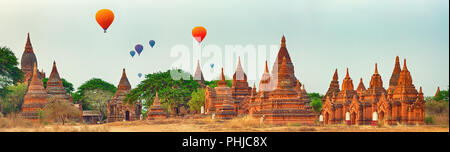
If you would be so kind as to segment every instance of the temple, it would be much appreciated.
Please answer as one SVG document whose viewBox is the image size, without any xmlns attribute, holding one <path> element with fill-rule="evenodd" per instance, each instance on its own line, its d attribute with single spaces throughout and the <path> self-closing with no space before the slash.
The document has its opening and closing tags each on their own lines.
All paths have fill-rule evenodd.
<svg viewBox="0 0 450 152">
<path fill-rule="evenodd" d="M 389 87 L 387 90 L 383 87 L 383 83 L 381 77 L 378 72 L 378 67 L 375 63 L 375 69 L 370 81 L 369 88 L 365 89 L 364 85 L 361 78 L 357 89 L 354 90 L 352 81 L 349 74 L 348 68 L 340 91 L 335 87 L 339 85 L 337 79 L 337 73 L 334 74 L 329 90 L 325 96 L 321 115 L 323 115 L 325 124 L 337 124 L 346 121 L 346 113 L 350 114 L 349 120 L 351 124 L 359 125 L 370 124 L 374 113 L 378 116 L 378 121 L 389 124 L 395 124 L 399 123 L 404 124 L 423 124 L 425 115 L 425 102 L 421 86 L 419 93 L 412 83 L 412 79 L 406 65 L 406 58 L 404 61 L 403 69 L 400 69 L 399 57 L 397 55 L 394 69 L 390 80 Z"/>
<path fill-rule="evenodd" d="M 67 101 L 71 103 L 72 103 L 72 97 L 67 94 L 65 89 L 64 89 L 62 81 L 60 77 L 56 66 L 56 62 L 54 60 L 53 65 L 53 67 L 49 78 L 48 78 L 46 91 L 47 91 L 49 98 L 53 96 L 57 97 L 58 99 Z"/>
<path fill-rule="evenodd" d="M 44 88 L 42 80 L 38 77 L 38 73 L 37 66 L 38 65 L 34 64 L 32 72 L 32 76 L 28 85 L 27 91 L 25 96 L 24 97 L 24 102 L 22 106 L 22 110 L 21 115 L 22 118 L 28 119 L 33 122 L 39 122 L 39 115 L 40 111 L 44 109 L 47 103 L 48 98 L 47 93 Z"/>
<path fill-rule="evenodd" d="M 53 67 L 49 78 L 47 82 L 47 88 L 45 89 L 42 81 L 45 77 L 45 73 L 41 72 L 37 69 L 37 61 L 31 43 L 29 33 L 28 35 L 25 50 L 22 56 L 21 61 L 21 69 L 24 73 L 24 79 L 23 83 L 26 83 L 28 85 L 26 95 L 25 93 L 24 101 L 21 114 L 22 118 L 28 119 L 34 122 L 39 122 L 39 112 L 43 110 L 47 104 L 49 98 L 53 97 L 60 101 L 64 102 L 68 102 L 79 109 L 82 110 L 81 104 L 73 104 L 71 95 L 66 92 L 63 86 L 62 79 L 61 79 L 56 66 L 56 62 L 53 62 Z M 82 118 L 80 113 L 80 120 Z"/>
<path fill-rule="evenodd" d="M 22 82 L 27 84 L 28 85 L 30 84 L 33 73 L 34 64 L 36 64 L 36 69 L 38 68 L 37 59 L 34 53 L 34 51 L 31 42 L 29 32 L 27 35 L 27 40 L 24 51 L 21 58 L 21 69 L 24 75 L 24 78 Z M 45 73 L 41 71 L 37 70 L 36 71 L 37 78 L 41 79 L 45 78 Z"/>
<path fill-rule="evenodd" d="M 161 118 L 166 118 L 168 114 L 164 111 L 160 104 L 159 97 L 158 98 L 158 94 L 157 92 L 153 103 L 151 108 L 149 109 L 151 110 L 147 113 L 147 117 L 148 119 Z"/>
<path fill-rule="evenodd" d="M 247 77 L 241 66 L 240 59 L 238 61 L 238 65 L 234 74 L 232 88 L 226 86 L 223 70 L 217 87 L 213 88 L 207 87 L 205 94 L 205 105 L 207 114 L 216 114 L 216 118 L 223 118 L 228 119 L 239 114 L 247 114 L 254 117 L 263 118 L 265 123 L 278 124 L 296 123 L 301 124 L 314 124 L 315 116 L 310 105 L 310 101 L 305 89 L 297 79 L 294 74 L 294 67 L 286 47 L 286 41 L 283 35 L 281 42 L 281 46 L 272 69 L 272 73 L 270 75 L 266 60 L 265 70 L 259 85 L 259 91 L 256 90 L 256 86 L 248 87 Z"/>
<path fill-rule="evenodd" d="M 126 96 L 130 91 L 131 90 L 131 86 L 126 75 L 125 69 L 124 67 L 122 74 L 122 76 L 120 80 L 117 88 L 118 88 L 115 94 L 111 99 L 107 101 L 107 122 L 124 121 L 129 121 L 140 120 L 141 112 L 142 103 L 139 101 L 134 104 L 123 103 Z"/>
</svg>

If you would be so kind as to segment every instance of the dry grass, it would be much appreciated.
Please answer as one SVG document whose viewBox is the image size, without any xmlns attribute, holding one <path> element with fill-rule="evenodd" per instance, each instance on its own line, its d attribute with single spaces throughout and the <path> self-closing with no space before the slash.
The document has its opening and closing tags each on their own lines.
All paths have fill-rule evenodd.
<svg viewBox="0 0 450 152">
<path fill-rule="evenodd" d="M 264 125 L 260 123 L 260 120 L 250 116 L 245 115 L 247 116 L 237 117 L 231 120 L 225 122 L 224 125 L 225 127 L 236 128 L 259 128 L 264 126 Z"/>
<path fill-rule="evenodd" d="M 28 121 L 21 118 L 16 114 L 12 113 L 14 114 L 10 114 L 6 116 L 8 117 L 0 117 L 0 128 L 15 128 L 20 127 L 27 128 L 36 127 L 36 124 L 34 124 Z"/>
<path fill-rule="evenodd" d="M 214 120 L 206 116 L 200 117 L 173 117 L 164 119 L 146 120 L 142 120 L 127 122 L 116 122 L 98 125 L 88 125 L 76 123 L 61 125 L 52 124 L 48 125 L 33 125 L 25 120 L 5 118 L 0 118 L 0 124 L 8 124 L 2 126 L 8 126 L 1 128 L 0 126 L 0 131 L 23 132 L 448 132 L 450 128 L 437 125 L 414 125 L 410 126 L 404 125 L 395 125 L 391 126 L 387 125 L 369 126 L 371 125 L 352 126 L 348 126 L 344 124 L 340 124 L 321 126 L 309 126 L 293 124 L 287 125 L 261 125 L 259 119 L 247 116 L 237 117 L 231 120 Z"/>
</svg>

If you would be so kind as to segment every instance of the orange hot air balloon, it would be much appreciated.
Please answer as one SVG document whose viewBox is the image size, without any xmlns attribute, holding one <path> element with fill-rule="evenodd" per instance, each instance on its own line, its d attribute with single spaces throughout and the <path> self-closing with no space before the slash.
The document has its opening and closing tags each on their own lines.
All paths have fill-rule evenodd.
<svg viewBox="0 0 450 152">
<path fill-rule="evenodd" d="M 96 16 L 96 20 L 100 26 L 104 29 L 104 33 L 106 33 L 106 31 L 108 28 L 112 23 L 114 19 L 114 14 L 111 10 L 107 9 L 100 9 L 102 10 L 97 11 Z"/>
<path fill-rule="evenodd" d="M 197 26 L 193 28 L 192 31 L 192 36 L 200 43 L 202 42 L 205 37 L 207 32 L 205 28 L 201 26 Z"/>
</svg>

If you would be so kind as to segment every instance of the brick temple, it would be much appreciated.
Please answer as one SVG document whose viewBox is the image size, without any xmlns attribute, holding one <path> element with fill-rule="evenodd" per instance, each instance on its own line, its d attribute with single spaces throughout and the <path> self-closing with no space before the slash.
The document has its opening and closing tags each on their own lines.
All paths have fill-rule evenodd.
<svg viewBox="0 0 450 152">
<path fill-rule="evenodd" d="M 349 119 L 351 125 L 352 124 L 359 125 L 370 124 L 375 114 L 378 118 L 378 120 L 388 124 L 395 124 L 399 123 L 404 124 L 423 124 L 425 116 L 425 102 L 421 86 L 418 92 L 412 83 L 412 79 L 406 64 L 406 58 L 404 61 L 402 70 L 400 67 L 399 57 L 397 55 L 394 69 L 389 82 L 389 88 L 386 90 L 383 86 L 383 82 L 378 72 L 377 64 L 375 64 L 375 69 L 370 81 L 369 88 L 366 89 L 361 78 L 358 86 L 356 90 L 354 90 L 352 79 L 351 79 L 348 68 L 342 83 L 341 89 L 339 89 L 339 84 L 337 70 L 335 72 L 329 88 L 324 98 L 323 108 L 321 113 L 324 119 L 324 124 L 333 124 L 342 123 Z"/>
<path fill-rule="evenodd" d="M 130 91 L 131 90 L 131 86 L 126 75 L 125 68 L 124 68 L 122 72 L 122 74 L 121 78 L 117 87 L 118 88 L 115 94 L 111 99 L 107 101 L 107 122 L 124 121 L 129 121 L 140 120 L 141 112 L 142 103 L 139 101 L 134 104 L 124 104 L 124 100 L 126 96 Z"/>
<path fill-rule="evenodd" d="M 149 108 L 149 112 L 147 113 L 147 117 L 148 119 L 163 118 L 167 118 L 168 115 L 167 112 L 166 113 L 162 107 L 161 108 L 160 101 L 158 95 L 158 93 L 156 93 L 154 101 L 151 108 Z"/>
<path fill-rule="evenodd" d="M 205 98 L 205 112 L 208 114 L 215 114 L 217 118 L 229 119 L 239 114 L 248 114 L 251 116 L 259 118 L 263 117 L 264 122 L 274 124 L 285 124 L 289 123 L 308 124 L 314 124 L 316 115 L 314 113 L 310 105 L 310 101 L 305 89 L 301 89 L 301 84 L 294 75 L 294 67 L 286 47 L 286 41 L 283 35 L 281 42 L 281 46 L 272 69 L 271 75 L 268 70 L 267 60 L 265 66 L 265 71 L 262 77 L 259 87 L 259 91 L 256 91 L 255 85 L 249 87 L 246 75 L 241 66 L 239 58 L 237 67 L 233 76 L 232 86 L 230 89 L 226 84 L 223 69 L 217 87 L 214 88 L 206 87 Z"/>
<path fill-rule="evenodd" d="M 61 79 L 57 69 L 56 63 L 54 60 L 52 70 L 47 82 L 47 87 L 45 90 L 43 84 L 42 79 L 45 78 L 45 73 L 41 72 L 37 69 L 37 60 L 32 47 L 29 34 L 28 34 L 24 52 L 21 59 L 21 69 L 23 72 L 25 77 L 22 82 L 28 84 L 26 95 L 25 93 L 24 102 L 22 108 L 21 116 L 34 122 L 39 122 L 39 111 L 43 110 L 47 104 L 49 98 L 53 97 L 57 100 L 63 102 L 68 102 L 72 104 L 72 97 L 68 94 L 66 92 L 63 86 L 62 79 Z M 81 110 L 81 104 L 73 104 L 73 105 Z"/>
</svg>

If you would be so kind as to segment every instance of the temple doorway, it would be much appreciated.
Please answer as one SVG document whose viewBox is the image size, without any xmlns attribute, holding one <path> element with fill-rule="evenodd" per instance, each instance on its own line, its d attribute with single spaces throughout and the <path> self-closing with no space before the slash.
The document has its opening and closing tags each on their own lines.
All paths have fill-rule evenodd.
<svg viewBox="0 0 450 152">
<path fill-rule="evenodd" d="M 324 118 L 324 122 L 325 124 L 329 124 L 329 114 L 330 113 L 326 112 Z"/>
<path fill-rule="evenodd" d="M 350 116 L 350 119 L 351 125 L 355 125 L 356 123 L 356 113 L 354 112 L 352 112 Z"/>
<path fill-rule="evenodd" d="M 126 121 L 130 121 L 130 116 L 129 111 L 126 111 L 125 113 L 125 117 Z"/>
<path fill-rule="evenodd" d="M 384 111 L 380 111 L 378 117 L 379 122 L 383 122 L 384 123 L 385 122 L 384 117 Z"/>
</svg>

